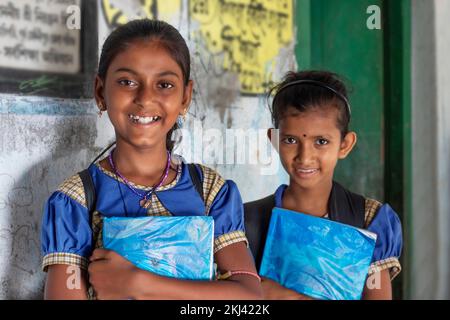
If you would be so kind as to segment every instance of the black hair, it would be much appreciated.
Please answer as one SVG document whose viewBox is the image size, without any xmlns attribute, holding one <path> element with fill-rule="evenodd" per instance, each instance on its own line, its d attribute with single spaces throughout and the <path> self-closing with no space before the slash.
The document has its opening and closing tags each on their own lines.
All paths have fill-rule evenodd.
<svg viewBox="0 0 450 320">
<path fill-rule="evenodd" d="M 327 108 L 333 105 L 338 111 L 337 126 L 341 133 L 342 139 L 348 133 L 351 114 L 347 91 L 348 91 L 343 81 L 337 74 L 326 71 L 322 71 L 310 70 L 311 71 L 288 72 L 280 83 L 273 87 L 269 92 L 268 98 L 273 96 L 272 104 L 269 108 L 271 112 L 273 125 L 278 129 L 280 120 L 285 116 L 289 108 L 293 108 L 300 112 L 304 112 L 315 109 Z"/>
<path fill-rule="evenodd" d="M 187 86 L 190 79 L 190 55 L 188 47 L 184 39 L 176 28 L 164 21 L 147 19 L 137 19 L 129 22 L 116 28 L 107 38 L 103 45 L 99 62 L 98 71 L 98 76 L 105 81 L 109 66 L 114 58 L 120 53 L 127 49 L 129 45 L 138 40 L 151 41 L 156 41 L 165 48 L 182 70 L 184 84 Z M 178 127 L 176 122 L 167 135 L 166 140 L 167 150 L 172 151 L 174 147 L 174 142 L 172 139 L 172 134 Z"/>
</svg>

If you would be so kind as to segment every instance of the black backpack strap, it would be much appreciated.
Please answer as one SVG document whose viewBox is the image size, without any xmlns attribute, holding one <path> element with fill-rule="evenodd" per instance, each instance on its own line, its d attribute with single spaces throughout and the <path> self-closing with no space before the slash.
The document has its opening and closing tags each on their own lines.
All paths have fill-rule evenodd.
<svg viewBox="0 0 450 320">
<path fill-rule="evenodd" d="M 96 199 L 95 186 L 94 184 L 91 176 L 88 169 L 85 169 L 78 173 L 82 181 L 85 193 L 86 202 L 88 210 L 92 217 L 92 214 L 95 209 Z M 91 163 L 90 165 L 94 164 L 94 163 L 110 149 L 117 143 L 114 141 L 106 148 L 99 154 L 96 157 Z"/>
<path fill-rule="evenodd" d="M 90 222 L 92 222 L 92 217 L 93 213 L 96 208 L 96 193 L 94 184 L 91 176 L 88 169 L 84 169 L 78 173 L 81 179 L 84 188 L 85 194 L 85 198 L 88 211 L 90 215 Z M 90 165 L 94 164 L 98 159 L 117 143 L 114 141 L 98 155 L 96 157 L 91 163 Z"/>
<path fill-rule="evenodd" d="M 91 165 L 93 164 L 110 149 L 117 143 L 114 141 L 99 154 L 96 157 L 91 163 Z"/>
<path fill-rule="evenodd" d="M 94 184 L 91 176 L 88 169 L 84 169 L 84 170 L 78 173 L 80 177 L 84 187 L 86 203 L 88 210 L 90 218 L 90 226 L 92 222 L 92 216 L 95 209 L 96 201 L 96 197 L 95 186 Z"/>
<path fill-rule="evenodd" d="M 343 187 L 337 182 L 333 182 L 333 185 L 329 200 L 329 216 L 331 220 L 350 225 L 359 228 L 363 228 L 365 220 L 365 198 L 362 196 L 351 192 Z"/>
<path fill-rule="evenodd" d="M 200 175 L 195 164 L 191 163 L 190 163 L 186 166 L 188 166 L 189 173 L 192 181 L 196 190 L 200 196 L 203 201 L 204 201 L 203 186 L 203 184 L 201 180 Z"/>
<path fill-rule="evenodd" d="M 244 217 L 246 234 L 253 257 L 254 257 L 257 270 L 259 270 L 264 250 L 268 230 L 272 213 L 272 210 L 275 206 L 275 195 L 271 195 L 265 198 L 244 204 Z"/>
</svg>

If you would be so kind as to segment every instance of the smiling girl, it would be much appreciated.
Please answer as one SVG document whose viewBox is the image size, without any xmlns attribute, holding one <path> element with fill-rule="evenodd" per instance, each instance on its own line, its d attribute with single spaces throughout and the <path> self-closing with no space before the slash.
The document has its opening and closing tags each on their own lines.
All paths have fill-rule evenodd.
<svg viewBox="0 0 450 320">
<path fill-rule="evenodd" d="M 346 158 L 356 144 L 357 134 L 349 130 L 349 124 L 351 113 L 346 87 L 337 75 L 322 71 L 289 72 L 282 82 L 273 89 L 272 118 L 275 129 L 279 129 L 279 138 L 274 138 L 272 143 L 277 146 L 282 164 L 289 176 L 289 185 L 280 185 L 273 195 L 257 201 L 245 204 L 245 221 L 247 234 L 258 269 L 261 263 L 270 215 L 273 207 L 283 208 L 344 223 L 376 233 L 378 237 L 368 274 L 371 280 L 367 281 L 362 295 L 363 299 L 391 299 L 392 295 L 391 281 L 401 270 L 399 259 L 402 248 L 402 237 L 401 224 L 397 215 L 388 204 L 383 205 L 379 202 L 351 192 L 332 179 L 338 161 Z M 268 279 L 263 279 L 262 285 L 265 298 L 270 299 L 309 299 Z M 274 130 L 268 130 L 268 134 L 271 139 Z"/>
<path fill-rule="evenodd" d="M 199 165 L 194 167 L 202 183 L 203 200 L 193 182 L 187 165 L 181 158 L 171 154 L 173 146 L 171 135 L 188 110 L 192 95 L 193 83 L 190 79 L 190 58 L 188 49 L 184 40 L 175 28 L 164 22 L 144 19 L 133 21 L 114 30 L 105 41 L 100 58 L 98 72 L 95 82 L 95 97 L 100 113 L 106 111 L 115 130 L 116 146 L 109 156 L 91 165 L 88 169 L 94 184 L 97 197 L 94 214 L 89 213 L 82 181 L 78 174 L 66 180 L 51 196 L 45 205 L 42 229 L 43 269 L 48 272 L 45 290 L 45 299 L 87 299 L 89 289 L 100 299 L 256 299 L 260 297 L 260 281 L 247 246 L 244 230 L 242 201 L 236 185 L 231 181 L 225 180 L 212 169 Z M 230 281 L 191 281 L 164 277 L 139 269 L 115 252 L 102 249 L 102 217 L 185 216 L 190 215 L 211 215 L 214 220 L 214 259 L 221 274 L 227 274 Z M 69 285 L 72 276 L 79 274 L 81 278 L 79 286 Z"/>
</svg>

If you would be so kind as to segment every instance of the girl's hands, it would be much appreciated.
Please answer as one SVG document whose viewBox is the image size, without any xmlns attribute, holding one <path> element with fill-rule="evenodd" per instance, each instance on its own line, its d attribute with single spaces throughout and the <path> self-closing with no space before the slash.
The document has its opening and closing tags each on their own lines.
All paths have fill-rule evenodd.
<svg viewBox="0 0 450 320">
<path fill-rule="evenodd" d="M 309 297 L 296 292 L 296 291 L 286 288 L 274 281 L 268 278 L 262 277 L 262 282 L 261 282 L 263 293 L 263 299 L 268 300 L 314 300 Z"/>
<path fill-rule="evenodd" d="M 89 274 L 89 281 L 93 287 L 98 299 L 114 300 L 117 299 L 132 299 L 134 294 L 133 292 L 128 292 L 132 282 L 139 269 L 130 262 L 115 252 L 110 250 L 100 249 L 95 249 L 91 257 L 88 270 Z"/>
</svg>

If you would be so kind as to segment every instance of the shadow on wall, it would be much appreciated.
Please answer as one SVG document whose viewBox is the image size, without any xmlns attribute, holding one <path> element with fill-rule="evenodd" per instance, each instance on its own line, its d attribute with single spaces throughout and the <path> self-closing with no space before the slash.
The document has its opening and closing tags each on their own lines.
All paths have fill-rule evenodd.
<svg viewBox="0 0 450 320">
<path fill-rule="evenodd" d="M 42 299 L 44 286 L 45 274 L 41 268 L 40 230 L 43 210 L 45 202 L 51 194 L 64 180 L 87 166 L 99 150 L 95 149 L 95 140 L 97 135 L 96 120 L 94 115 L 72 116 L 46 116 L 2 115 L 2 130 L 7 130 L 5 144 L 11 148 L 3 149 L 13 153 L 24 143 L 13 139 L 25 140 L 26 150 L 20 151 L 19 156 L 29 156 L 30 162 L 39 157 L 39 160 L 26 170 L 16 179 L 10 176 L 12 186 L 7 196 L 6 214 L 9 214 L 9 224 L 0 227 L 0 238 L 6 238 L 4 233 L 9 233 L 9 252 L 0 253 L 4 257 L 2 263 L 5 269 L 1 281 L 1 295 L 7 299 Z M 41 154 L 47 155 L 42 161 L 39 155 Z M 22 134 L 16 136 L 17 131 Z"/>
</svg>

